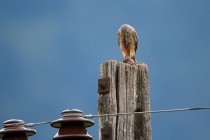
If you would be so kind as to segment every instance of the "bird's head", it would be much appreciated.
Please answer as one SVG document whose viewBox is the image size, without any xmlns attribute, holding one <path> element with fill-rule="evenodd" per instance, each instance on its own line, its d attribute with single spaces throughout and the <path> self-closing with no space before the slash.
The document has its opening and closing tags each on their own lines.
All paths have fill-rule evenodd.
<svg viewBox="0 0 210 140">
<path fill-rule="evenodd" d="M 125 36 L 131 33 L 131 32 L 134 28 L 127 24 L 125 24 L 121 26 L 120 29 L 123 36 Z"/>
<path fill-rule="evenodd" d="M 128 39 L 131 38 L 131 33 L 133 29 L 133 27 L 129 26 L 131 25 L 125 24 L 121 26 L 119 30 L 120 30 L 120 34 L 121 38 L 124 38 L 125 44 L 128 44 Z"/>
</svg>

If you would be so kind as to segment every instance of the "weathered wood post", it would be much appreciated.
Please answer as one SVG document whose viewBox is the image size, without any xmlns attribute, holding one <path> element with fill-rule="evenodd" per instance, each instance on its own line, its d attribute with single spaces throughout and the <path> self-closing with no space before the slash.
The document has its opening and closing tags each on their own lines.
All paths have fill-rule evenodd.
<svg viewBox="0 0 210 140">
<path fill-rule="evenodd" d="M 127 113 L 130 112 L 141 112 L 150 110 L 150 106 L 149 83 L 148 68 L 146 64 L 142 63 L 138 63 L 134 65 L 130 65 L 112 60 L 104 62 L 100 66 L 100 75 L 98 91 L 99 92 L 98 99 L 98 115 L 105 114 Z M 109 116 L 99 117 L 99 140 L 151 140 L 151 121 L 150 114 L 148 113 L 146 114 L 119 115 L 113 116 Z"/>
</svg>

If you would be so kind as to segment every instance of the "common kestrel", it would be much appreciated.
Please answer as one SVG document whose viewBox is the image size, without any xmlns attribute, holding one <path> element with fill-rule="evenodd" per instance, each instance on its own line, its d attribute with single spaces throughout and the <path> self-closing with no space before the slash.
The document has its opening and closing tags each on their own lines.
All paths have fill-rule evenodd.
<svg viewBox="0 0 210 140">
<path fill-rule="evenodd" d="M 131 26 L 127 24 L 123 24 L 125 25 L 122 25 L 119 29 L 117 34 L 118 42 L 120 48 L 122 52 L 123 58 L 124 56 L 124 61 L 122 62 L 132 64 L 136 62 L 135 58 L 136 50 L 137 50 L 138 38 L 136 30 Z"/>
</svg>

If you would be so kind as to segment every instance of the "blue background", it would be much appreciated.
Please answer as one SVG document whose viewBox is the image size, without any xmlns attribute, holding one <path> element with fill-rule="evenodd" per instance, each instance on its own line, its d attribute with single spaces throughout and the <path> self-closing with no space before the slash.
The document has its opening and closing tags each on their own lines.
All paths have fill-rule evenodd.
<svg viewBox="0 0 210 140">
<path fill-rule="evenodd" d="M 149 67 L 151 106 L 151 110 L 193 107 L 210 106 L 210 33 L 210 0 L 159 0 L 101 1 L 93 0 L 89 1 L 81 0 L 65 0 L 59 1 L 53 0 L 49 1 L 43 0 L 30 1 L 26 0 L 0 0 L 0 101 L 0 122 L 2 123 L 6 120 L 14 118 L 23 120 L 27 123 L 32 122 L 50 121 L 60 118 L 60 114 L 63 110 L 76 108 L 81 110 L 86 114 L 97 114 L 97 81 L 99 77 L 99 67 L 102 62 L 109 60 L 114 60 L 123 61 L 122 55 L 118 46 L 116 36 L 117 31 L 122 24 L 127 23 L 131 25 L 137 30 L 139 38 L 138 48 L 136 57 L 138 61 L 146 63 Z M 194 111 L 170 113 L 152 114 L 152 134 L 153 140 L 210 140 L 210 110 L 204 110 L 202 111 Z M 52 139 L 57 130 L 49 125 L 42 125 L 33 127 L 37 130 L 37 134 L 29 138 L 32 140 L 42 139 L 47 140 Z M 94 118 L 95 125 L 88 130 L 95 140 L 98 140 L 98 125 L 97 118 Z"/>
</svg>

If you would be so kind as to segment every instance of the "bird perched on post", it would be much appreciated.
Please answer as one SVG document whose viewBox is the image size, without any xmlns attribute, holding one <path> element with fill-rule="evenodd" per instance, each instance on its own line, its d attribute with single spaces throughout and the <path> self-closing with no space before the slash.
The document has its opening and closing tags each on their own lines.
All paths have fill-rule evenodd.
<svg viewBox="0 0 210 140">
<path fill-rule="evenodd" d="M 119 29 L 117 34 L 118 42 L 120 48 L 122 52 L 124 59 L 123 63 L 133 64 L 137 61 L 135 59 L 136 49 L 137 51 L 138 38 L 136 30 L 131 26 L 127 24 L 123 24 L 125 25 L 122 25 Z"/>
</svg>

